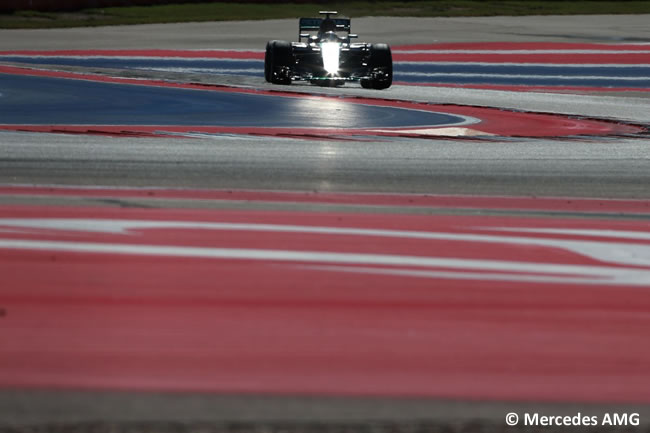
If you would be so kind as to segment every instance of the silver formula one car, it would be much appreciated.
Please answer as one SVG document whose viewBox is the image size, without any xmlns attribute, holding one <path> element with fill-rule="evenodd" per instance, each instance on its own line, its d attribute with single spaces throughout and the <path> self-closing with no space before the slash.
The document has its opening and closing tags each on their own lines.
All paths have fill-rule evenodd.
<svg viewBox="0 0 650 433">
<path fill-rule="evenodd" d="M 330 18 L 336 11 L 320 11 L 324 18 L 299 18 L 299 42 L 291 42 L 274 40 L 267 43 L 265 58 L 265 80 L 274 84 L 291 84 L 292 81 L 305 80 L 317 85 L 328 86 L 342 85 L 347 81 L 360 81 L 362 88 L 385 89 L 391 86 L 393 74 L 391 48 L 386 44 L 353 43 L 350 41 L 358 36 L 350 33 L 351 20 L 347 18 Z"/>
</svg>

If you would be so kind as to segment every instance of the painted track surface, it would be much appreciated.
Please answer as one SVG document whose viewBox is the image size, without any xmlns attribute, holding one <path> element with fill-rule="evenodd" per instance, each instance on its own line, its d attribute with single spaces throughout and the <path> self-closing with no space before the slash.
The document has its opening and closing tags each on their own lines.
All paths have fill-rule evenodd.
<svg viewBox="0 0 650 433">
<path fill-rule="evenodd" d="M 74 75 L 67 75 L 68 79 L 14 74 L 0 76 L 4 87 L 2 117 L 4 122 L 9 124 L 76 125 L 149 125 L 172 126 L 181 125 L 243 127 L 296 127 L 303 125 L 313 128 L 385 128 L 411 126 L 416 127 L 463 124 L 467 121 L 460 117 L 432 112 L 398 109 L 379 105 L 339 104 L 332 108 L 325 106 L 316 117 L 308 110 L 310 102 L 300 98 L 285 98 L 249 92 L 199 91 L 201 87 L 180 86 L 172 87 L 163 83 L 147 86 L 131 80 L 128 87 L 118 81 L 113 83 L 72 79 Z M 43 95 L 47 95 L 47 103 L 43 103 Z M 317 99 L 312 105 L 319 104 Z"/>
<path fill-rule="evenodd" d="M 305 395 L 452 398 L 487 404 L 506 400 L 538 404 L 545 402 L 648 404 L 647 351 L 643 343 L 647 334 L 648 146 L 645 137 L 450 140 L 397 136 L 356 136 L 351 141 L 247 136 L 232 130 L 195 131 L 192 139 L 167 140 L 118 137 L 120 131 L 99 131 L 111 137 L 88 136 L 82 127 L 80 136 L 3 132 L 0 176 L 4 184 L 28 183 L 217 188 L 213 191 L 139 189 L 111 190 L 10 187 L 2 189 L 3 265 L 17 288 L 2 291 L 5 388 L 112 390 L 171 390 Z M 570 105 L 562 95 L 475 93 L 457 87 L 452 93 L 465 101 L 484 96 L 489 108 L 523 103 L 557 105 L 557 111 L 579 116 L 607 106 L 606 124 L 644 123 L 643 100 L 629 95 L 597 99 L 569 97 L 585 104 Z M 440 102 L 443 91 L 398 85 L 381 98 Z M 222 190 L 228 188 L 394 192 L 396 196 L 333 193 L 324 200 L 317 194 Z M 485 197 L 421 197 L 402 193 L 453 191 L 493 195 Z M 632 197 L 628 200 L 536 199 L 530 195 Z M 317 89 L 319 94 L 358 98 L 362 90 L 352 89 Z M 83 371 L 68 366 L 80 357 L 88 361 Z M 122 273 L 109 272 L 101 265 L 108 262 Z M 494 412 L 500 421 L 506 411 L 501 405 Z M 258 82 L 253 89 L 278 91 Z M 191 286 L 173 283 L 192 276 Z M 116 222 L 129 220 L 126 234 Z M 55 394 L 43 407 L 60 403 Z"/>
<path fill-rule="evenodd" d="M 404 84 L 424 85 L 435 84 L 449 86 L 499 87 L 522 90 L 564 88 L 589 90 L 650 91 L 650 49 L 647 44 L 494 43 L 447 43 L 443 44 L 424 44 L 393 47 L 395 81 Z M 18 51 L 0 52 L 0 60 L 30 64 L 45 64 L 91 68 L 107 68 L 243 75 L 258 77 L 263 71 L 263 51 L 213 50 L 184 51 L 178 50 L 68 50 L 64 51 Z"/>
<path fill-rule="evenodd" d="M 1 105 L 0 110 L 4 123 L 0 129 L 46 132 L 66 132 L 136 135 L 161 135 L 165 133 L 230 133 L 334 138 L 341 135 L 364 136 L 409 136 L 416 137 L 439 136 L 513 136 L 536 137 L 630 135 L 646 133 L 647 129 L 641 126 L 532 113 L 520 113 L 476 107 L 435 105 L 373 98 L 318 97 L 286 92 L 281 93 L 230 87 L 215 87 L 159 81 L 104 77 L 96 75 L 46 71 L 12 67 L 0 67 Z"/>
<path fill-rule="evenodd" d="M 326 99 L 288 93 L 289 87 L 281 86 L 284 94 L 232 87 L 177 84 L 152 80 L 138 80 L 32 69 L 28 66 L 43 64 L 128 71 L 133 70 L 261 76 L 263 68 L 263 52 L 239 50 L 113 50 L 93 51 L 69 50 L 52 52 L 40 51 L 0 52 L 0 58 L 26 67 L 0 67 L 3 129 L 15 130 L 137 135 L 246 133 L 257 135 L 327 137 L 344 136 L 481 136 L 524 137 L 639 134 L 647 131 L 644 127 L 603 123 L 598 121 L 467 107 L 447 107 L 365 97 Z M 585 44 L 509 43 L 469 44 L 402 45 L 394 50 L 395 79 L 419 85 L 520 90 L 569 90 L 646 92 L 650 72 L 650 51 L 645 44 Z"/>
<path fill-rule="evenodd" d="M 4 206 L 0 223 L 1 264 L 6 284 L 2 295 L 3 321 L 0 383 L 7 387 L 54 387 L 334 395 L 401 396 L 550 402 L 649 403 L 647 366 L 650 352 L 644 343 L 649 331 L 650 250 L 647 201 L 586 201 L 572 206 L 562 202 L 503 199 L 494 202 L 492 208 L 524 209 L 532 205 L 546 210 L 557 209 L 554 218 L 439 215 L 431 216 L 319 212 L 163 210 L 34 206 Z M 204 196 L 206 192 L 53 189 L 48 196 L 123 197 L 154 194 L 185 199 Z M 332 194 L 325 202 L 389 203 L 402 197 L 348 196 Z M 477 207 L 471 198 L 429 197 L 428 206 Z M 230 194 L 230 200 L 276 200 L 274 193 Z M 4 194 L 29 196 L 46 192 L 30 188 L 4 189 Z M 563 209 L 578 209 L 585 218 L 600 214 L 600 219 L 562 218 Z M 639 220 L 623 221 L 614 217 L 622 210 L 635 212 Z M 283 200 L 301 200 L 300 194 L 286 194 Z M 317 195 L 301 199 L 316 203 L 323 201 Z"/>
</svg>

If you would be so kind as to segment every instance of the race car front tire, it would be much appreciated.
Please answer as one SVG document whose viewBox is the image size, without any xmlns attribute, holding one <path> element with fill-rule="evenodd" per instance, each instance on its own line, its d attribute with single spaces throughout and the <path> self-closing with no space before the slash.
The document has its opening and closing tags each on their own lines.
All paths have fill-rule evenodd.
<svg viewBox="0 0 650 433">
<path fill-rule="evenodd" d="M 374 44 L 370 46 L 370 52 L 368 64 L 369 78 L 365 78 L 361 80 L 361 87 L 381 90 L 390 87 L 392 83 L 393 69 L 392 56 L 390 48 L 387 44 Z"/>
<path fill-rule="evenodd" d="M 274 84 L 291 84 L 291 69 L 294 63 L 291 43 L 284 41 L 271 41 L 267 44 L 267 48 L 265 58 L 265 78 L 270 82 Z"/>
</svg>

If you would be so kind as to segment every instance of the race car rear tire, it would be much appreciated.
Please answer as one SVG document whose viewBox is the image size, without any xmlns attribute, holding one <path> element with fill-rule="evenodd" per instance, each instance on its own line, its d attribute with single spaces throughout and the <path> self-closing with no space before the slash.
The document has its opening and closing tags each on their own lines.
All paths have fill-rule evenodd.
<svg viewBox="0 0 650 433">
<path fill-rule="evenodd" d="M 268 76 L 267 80 L 274 84 L 291 84 L 291 79 L 290 72 L 295 62 L 293 56 L 291 43 L 284 41 L 270 41 L 267 45 L 267 53 L 265 57 L 265 78 Z"/>
<path fill-rule="evenodd" d="M 271 82 L 272 64 L 271 51 L 272 53 L 272 47 L 276 41 L 269 41 L 266 45 L 264 68 L 265 79 L 267 82 Z"/>
<path fill-rule="evenodd" d="M 390 87 L 392 83 L 393 69 L 392 56 L 390 48 L 387 44 L 374 44 L 370 46 L 370 54 L 368 63 L 369 67 L 370 77 L 361 80 L 361 87 L 381 90 Z"/>
</svg>

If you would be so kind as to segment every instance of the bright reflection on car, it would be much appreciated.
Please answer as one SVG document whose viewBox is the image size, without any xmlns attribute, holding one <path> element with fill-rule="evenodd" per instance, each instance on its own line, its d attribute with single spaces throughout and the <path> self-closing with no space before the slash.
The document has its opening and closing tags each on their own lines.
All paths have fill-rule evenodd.
<svg viewBox="0 0 650 433">
<path fill-rule="evenodd" d="M 321 51 L 323 62 L 323 66 L 326 71 L 331 75 L 336 75 L 338 71 L 339 65 L 340 48 L 340 44 L 335 42 L 325 42 L 321 44 Z"/>
</svg>

